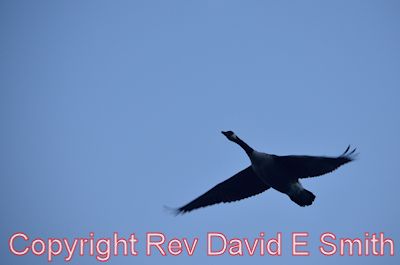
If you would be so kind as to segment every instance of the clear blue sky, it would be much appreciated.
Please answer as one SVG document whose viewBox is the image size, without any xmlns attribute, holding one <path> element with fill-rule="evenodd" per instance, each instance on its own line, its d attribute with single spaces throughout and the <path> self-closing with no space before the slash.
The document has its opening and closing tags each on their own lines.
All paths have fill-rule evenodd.
<svg viewBox="0 0 400 265">
<path fill-rule="evenodd" d="M 91 230 L 98 236 L 110 237 L 115 230 L 125 236 L 135 231 L 140 240 L 138 257 L 111 257 L 110 264 L 265 264 L 311 263 L 338 264 L 398 264 L 400 241 L 399 175 L 400 95 L 400 5 L 398 1 L 278 1 L 10 1 L 0 2 L 0 189 L 1 225 L 0 258 L 2 264 L 47 264 L 45 257 L 11 255 L 7 246 L 9 235 L 21 230 L 33 237 L 86 237 Z M 220 134 L 220 130 L 233 130 L 257 150 L 279 154 L 339 155 L 349 143 L 359 148 L 360 159 L 329 175 L 303 181 L 303 185 L 318 196 L 312 207 L 302 208 L 274 190 L 244 201 L 202 209 L 184 216 L 174 217 L 164 212 L 162 205 L 180 206 L 247 166 L 249 162 L 244 152 Z M 365 232 L 383 232 L 397 243 L 395 257 L 324 257 L 317 251 L 319 234 L 328 230 L 344 237 L 362 237 Z M 283 257 L 206 257 L 205 240 L 208 231 L 220 231 L 231 237 L 255 238 L 263 230 L 269 236 L 283 232 Z M 162 231 L 169 237 L 199 237 L 201 241 L 193 257 L 145 257 L 144 252 L 144 236 L 147 231 Z M 305 231 L 310 233 L 310 258 L 292 257 L 290 253 L 290 232 Z M 75 256 L 70 264 L 98 264 L 94 257 Z M 59 256 L 52 264 L 63 264 Z"/>
</svg>

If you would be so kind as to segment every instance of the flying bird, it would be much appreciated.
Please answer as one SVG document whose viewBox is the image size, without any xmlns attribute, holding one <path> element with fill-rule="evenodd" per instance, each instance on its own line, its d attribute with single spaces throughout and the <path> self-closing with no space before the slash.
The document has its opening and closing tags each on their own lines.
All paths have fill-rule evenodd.
<svg viewBox="0 0 400 265">
<path fill-rule="evenodd" d="M 294 202 L 302 207 L 311 205 L 315 199 L 315 195 L 303 187 L 299 180 L 305 178 L 320 176 L 333 171 L 342 165 L 354 160 L 356 155 L 355 153 L 356 149 L 350 150 L 350 144 L 341 156 L 334 157 L 298 155 L 280 156 L 257 151 L 252 148 L 241 139 L 233 131 L 222 131 L 222 133 L 231 141 L 237 144 L 245 151 L 252 164 L 228 179 L 218 184 L 205 193 L 182 207 L 175 209 L 175 214 L 183 214 L 199 208 L 221 203 L 231 202 L 241 200 L 261 193 L 271 188 L 287 195 Z"/>
</svg>

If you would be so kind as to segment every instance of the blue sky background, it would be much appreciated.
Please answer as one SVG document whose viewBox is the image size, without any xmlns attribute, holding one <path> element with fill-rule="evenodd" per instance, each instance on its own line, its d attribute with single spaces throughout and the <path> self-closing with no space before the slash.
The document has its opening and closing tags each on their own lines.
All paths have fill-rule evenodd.
<svg viewBox="0 0 400 265">
<path fill-rule="evenodd" d="M 234 1 L 0 1 L 0 179 L 1 235 L 0 248 L 2 264 L 47 264 L 46 258 L 30 255 L 22 257 L 11 256 L 7 246 L 9 235 L 22 230 L 31 237 L 86 237 L 92 230 L 98 237 L 110 237 L 115 230 L 126 236 L 135 231 L 139 239 L 139 257 L 111 257 L 109 264 L 242 264 L 247 261 L 256 264 L 320 263 L 329 264 L 398 264 L 400 232 L 399 184 L 400 86 L 400 5 L 398 1 Z M 274 190 L 244 201 L 202 209 L 176 218 L 163 211 L 162 205 L 181 206 L 250 164 L 244 152 L 220 134 L 220 130 L 233 130 L 257 150 L 279 154 L 339 155 L 349 143 L 359 148 L 360 159 L 327 176 L 304 180 L 302 184 L 318 196 L 312 207 L 302 208 Z M 255 238 L 263 230 L 268 237 L 283 232 L 283 257 L 206 257 L 205 238 L 208 231 L 220 231 L 230 237 Z M 318 251 L 319 235 L 328 230 L 340 237 L 362 237 L 365 232 L 383 232 L 396 241 L 396 257 L 324 257 Z M 162 231 L 169 237 L 199 237 L 200 241 L 194 256 L 165 257 L 144 255 L 144 238 L 147 231 Z M 309 231 L 311 257 L 291 257 L 290 232 Z M 94 257 L 75 255 L 71 264 L 98 264 Z M 58 256 L 53 264 L 62 264 L 62 258 Z"/>
</svg>

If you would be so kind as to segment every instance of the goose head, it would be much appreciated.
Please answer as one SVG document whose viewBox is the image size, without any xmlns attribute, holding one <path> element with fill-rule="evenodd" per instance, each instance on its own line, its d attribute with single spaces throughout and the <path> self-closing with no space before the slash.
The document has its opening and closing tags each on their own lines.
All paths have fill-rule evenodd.
<svg viewBox="0 0 400 265">
<path fill-rule="evenodd" d="M 230 141 L 236 142 L 238 139 L 238 138 L 234 132 L 232 131 L 222 131 L 221 133 L 227 137 Z"/>
</svg>

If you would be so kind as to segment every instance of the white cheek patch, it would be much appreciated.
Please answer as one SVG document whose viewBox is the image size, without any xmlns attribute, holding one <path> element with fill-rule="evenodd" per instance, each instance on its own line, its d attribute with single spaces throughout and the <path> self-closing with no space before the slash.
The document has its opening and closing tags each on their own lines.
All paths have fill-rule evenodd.
<svg viewBox="0 0 400 265">
<path fill-rule="evenodd" d="M 234 133 L 230 136 L 234 139 L 237 139 L 237 137 L 235 133 Z"/>
</svg>

